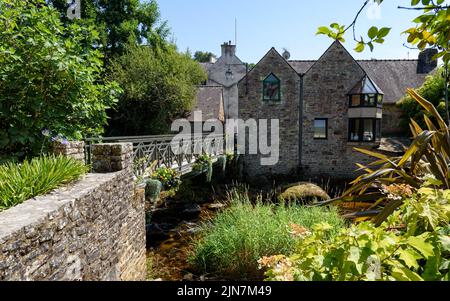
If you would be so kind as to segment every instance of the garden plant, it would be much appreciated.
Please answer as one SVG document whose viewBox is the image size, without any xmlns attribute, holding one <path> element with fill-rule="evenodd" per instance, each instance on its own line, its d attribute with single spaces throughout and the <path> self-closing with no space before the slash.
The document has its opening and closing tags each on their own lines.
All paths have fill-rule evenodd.
<svg viewBox="0 0 450 301">
<path fill-rule="evenodd" d="M 21 163 L 16 163 L 10 162 L 0 165 L 0 211 L 19 204 L 27 200 L 36 196 L 43 195 L 57 188 L 62 185 L 70 183 L 78 179 L 84 174 L 88 172 L 89 168 L 82 162 L 78 160 L 62 156 L 42 156 L 30 160 L 26 160 Z"/>
</svg>

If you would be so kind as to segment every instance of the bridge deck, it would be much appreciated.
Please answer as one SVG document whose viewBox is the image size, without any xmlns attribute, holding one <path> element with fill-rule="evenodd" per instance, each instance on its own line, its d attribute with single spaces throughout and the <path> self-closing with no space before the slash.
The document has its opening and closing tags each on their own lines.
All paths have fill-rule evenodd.
<svg viewBox="0 0 450 301">
<path fill-rule="evenodd" d="M 89 164 L 91 161 L 91 150 L 92 144 L 99 143 L 132 143 L 134 150 L 134 170 L 136 176 L 141 176 L 145 171 L 153 162 L 157 162 L 157 167 L 168 167 L 178 171 L 181 175 L 185 175 L 191 172 L 196 160 L 200 155 L 207 154 L 211 156 L 214 163 L 217 161 L 218 156 L 225 154 L 225 137 L 222 135 L 205 135 L 202 137 L 197 137 L 187 136 L 182 138 L 182 144 L 173 142 L 175 135 L 164 135 L 162 136 L 150 136 L 118 137 L 90 138 L 85 140 L 86 144 L 86 159 Z"/>
</svg>

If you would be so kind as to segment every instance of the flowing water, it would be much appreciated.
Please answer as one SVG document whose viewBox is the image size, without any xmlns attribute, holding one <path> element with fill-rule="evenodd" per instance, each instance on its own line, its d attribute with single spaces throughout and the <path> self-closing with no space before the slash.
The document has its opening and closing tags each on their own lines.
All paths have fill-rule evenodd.
<svg viewBox="0 0 450 301">
<path fill-rule="evenodd" d="M 168 281 L 197 280 L 210 280 L 206 275 L 197 275 L 188 262 L 188 257 L 192 249 L 192 243 L 201 229 L 202 223 L 212 218 L 218 211 L 222 210 L 225 206 L 217 197 L 208 197 L 211 199 L 202 204 L 190 203 L 169 199 L 152 211 L 151 223 L 147 227 L 147 243 L 148 257 L 151 261 L 152 270 L 150 278 Z"/>
</svg>

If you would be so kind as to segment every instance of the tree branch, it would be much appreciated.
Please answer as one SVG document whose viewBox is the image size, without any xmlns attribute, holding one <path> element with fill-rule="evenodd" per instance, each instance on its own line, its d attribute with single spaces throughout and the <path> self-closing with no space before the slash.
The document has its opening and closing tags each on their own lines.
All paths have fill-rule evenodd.
<svg viewBox="0 0 450 301">
<path fill-rule="evenodd" d="M 398 9 L 411 10 L 422 10 L 431 9 L 435 9 L 439 10 L 446 9 L 450 8 L 450 5 L 443 6 L 439 6 L 435 5 L 436 6 L 420 7 L 408 7 L 398 6 Z"/>
<path fill-rule="evenodd" d="M 357 41 L 356 36 L 355 29 L 356 23 L 360 15 L 366 6 L 369 4 L 370 0 L 366 0 L 365 2 L 356 15 L 352 23 L 343 31 L 344 33 L 348 31 L 351 28 L 353 28 L 353 37 L 355 41 Z"/>
</svg>

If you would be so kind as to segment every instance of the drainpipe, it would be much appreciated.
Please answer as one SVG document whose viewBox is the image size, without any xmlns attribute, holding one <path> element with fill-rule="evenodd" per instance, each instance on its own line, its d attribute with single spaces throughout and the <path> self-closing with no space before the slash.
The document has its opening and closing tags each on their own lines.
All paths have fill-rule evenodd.
<svg viewBox="0 0 450 301">
<path fill-rule="evenodd" d="M 246 84 L 245 82 L 246 88 L 246 95 L 248 95 L 248 80 L 249 66 L 247 62 L 246 65 Z"/>
<path fill-rule="evenodd" d="M 298 169 L 300 175 L 302 168 L 302 151 L 303 131 L 303 104 L 304 100 L 303 89 L 304 74 L 300 74 L 300 80 L 299 107 L 299 138 L 298 142 L 299 152 L 298 156 L 299 158 L 299 164 Z"/>
</svg>

